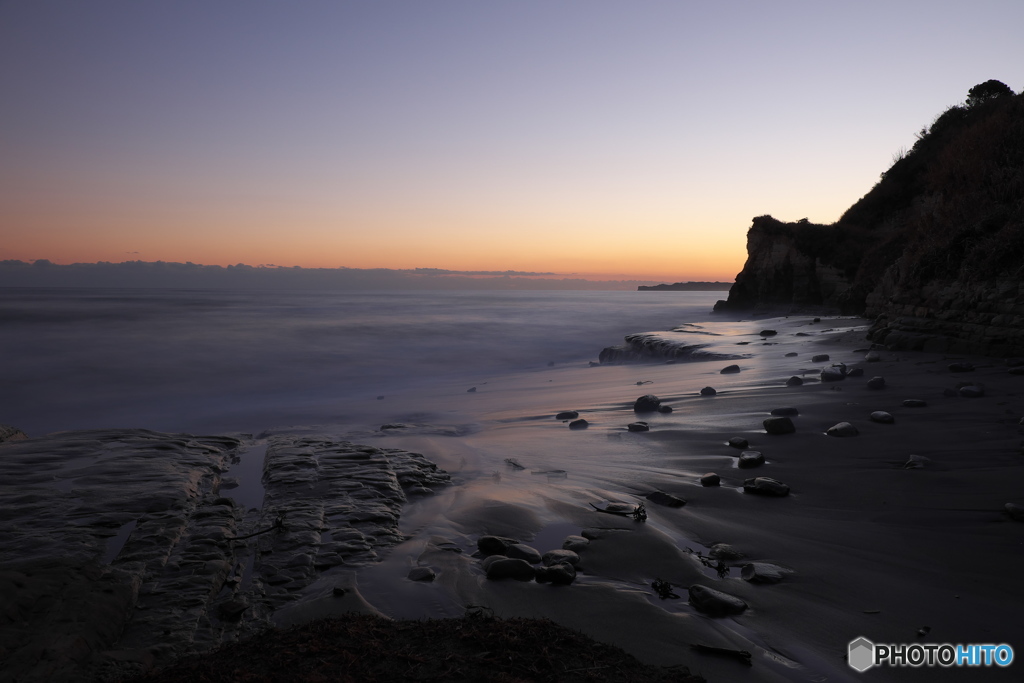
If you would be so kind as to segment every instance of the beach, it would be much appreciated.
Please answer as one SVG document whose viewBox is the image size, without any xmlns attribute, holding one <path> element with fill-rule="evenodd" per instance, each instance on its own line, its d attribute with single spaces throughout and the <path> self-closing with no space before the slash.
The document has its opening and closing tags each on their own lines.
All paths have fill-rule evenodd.
<svg viewBox="0 0 1024 683">
<path fill-rule="evenodd" d="M 241 619 L 284 626 L 355 610 L 406 620 L 456 617 L 473 608 L 500 617 L 544 617 L 628 652 L 647 664 L 684 665 L 711 681 L 853 681 L 869 675 L 876 680 L 1016 680 L 1019 662 L 1008 667 L 876 668 L 860 675 L 845 662 L 849 642 L 861 636 L 875 643 L 1006 643 L 1019 650 L 1024 632 L 1018 617 L 1023 526 L 1006 513 L 1006 503 L 1024 503 L 1021 487 L 1021 375 L 1011 375 L 1003 360 L 877 350 L 868 361 L 867 321 L 855 318 L 797 316 L 742 320 L 710 316 L 687 330 L 721 358 L 697 362 L 567 363 L 525 373 L 493 373 L 468 386 L 462 376 L 376 401 L 382 423 L 325 435 L 323 424 L 294 425 L 256 434 L 229 434 L 219 447 L 243 464 L 248 453 L 273 458 L 311 448 L 320 462 L 341 438 L 386 454 L 419 454 L 451 478 L 445 482 L 412 456 L 422 494 L 405 493 L 388 540 L 373 548 L 373 558 L 312 568 L 276 598 L 258 565 L 284 552 L 269 532 L 247 546 L 254 579 L 244 582 L 252 608 Z M 562 547 L 567 536 L 585 535 L 572 585 L 488 579 L 477 543 L 489 534 L 519 541 L 542 553 Z M 746 603 L 742 612 L 722 617 L 698 610 L 687 597 L 695 584 L 726 593 Z M 267 528 L 270 511 L 235 504 L 230 535 Z M 219 480 L 239 474 L 220 465 L 195 483 L 199 498 L 233 495 Z M 777 497 L 744 492 L 744 481 L 765 476 L 788 485 L 788 496 Z M 767 434 L 764 423 L 779 408 L 790 408 L 793 433 Z M 105 647 L 147 667 L 146 643 L 115 644 Z M 0 543 L 6 569 L 17 559 L 17 523 Z M 644 394 L 655 396 L 673 411 L 636 413 L 633 403 Z M 647 519 L 603 513 L 594 508 L 645 505 Z M 839 364 L 863 370 L 836 381 L 821 381 L 821 370 Z M 110 565 L 131 574 L 132 533 Z M 694 644 L 750 653 L 750 662 L 694 650 Z M 749 468 L 737 466 L 743 451 L 760 451 L 765 463 Z M 312 551 L 332 541 L 330 527 L 306 539 Z M 856 436 L 829 436 L 826 431 L 843 421 L 854 425 Z M 585 429 L 571 429 L 561 411 L 575 411 L 588 423 Z M 686 501 L 675 508 L 647 498 L 658 491 Z M 741 568 L 756 562 L 763 582 L 744 581 Z M 659 598 L 651 583 L 667 581 L 677 597 Z M 433 570 L 432 582 L 408 579 L 417 566 Z M 961 396 L 961 383 L 984 387 L 981 397 Z M 720 486 L 702 486 L 700 477 L 718 473 Z M 189 647 L 157 649 L 158 661 Z M 4 512 L 11 515 L 12 487 L 5 487 Z M 26 606 L 20 616 L 30 622 L 43 616 Z M 890 414 L 891 424 L 872 420 L 875 410 Z M 974 364 L 971 371 L 950 372 L 957 362 Z M 645 421 L 648 431 L 629 431 L 627 424 Z M 172 603 L 176 596 L 165 593 L 147 600 Z M 32 440 L 0 447 L 10 454 Z M 15 476 L 11 458 L 5 458 L 5 476 Z M 884 377 L 884 388 L 868 388 L 874 377 Z M 728 445 L 736 436 L 748 442 L 744 449 Z M 105 538 L 125 526 L 110 522 Z M 920 399 L 924 406 L 905 407 L 906 399 Z M 212 599 L 227 599 L 219 586 Z"/>
</svg>

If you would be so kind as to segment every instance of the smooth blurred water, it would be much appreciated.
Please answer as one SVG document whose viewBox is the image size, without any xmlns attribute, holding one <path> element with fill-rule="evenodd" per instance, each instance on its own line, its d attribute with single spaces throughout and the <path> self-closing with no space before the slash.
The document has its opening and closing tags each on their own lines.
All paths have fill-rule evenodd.
<svg viewBox="0 0 1024 683">
<path fill-rule="evenodd" d="M 427 292 L 247 292 L 187 290 L 0 288 L 0 352 L 4 361 L 0 421 L 35 435 L 61 430 L 100 427 L 141 427 L 169 431 L 250 431 L 288 420 L 327 414 L 343 399 L 374 400 L 378 396 L 456 377 L 472 383 L 493 373 L 541 371 L 551 362 L 560 365 L 587 362 L 631 332 L 668 329 L 681 323 L 705 320 L 722 292 L 431 291 Z"/>
</svg>

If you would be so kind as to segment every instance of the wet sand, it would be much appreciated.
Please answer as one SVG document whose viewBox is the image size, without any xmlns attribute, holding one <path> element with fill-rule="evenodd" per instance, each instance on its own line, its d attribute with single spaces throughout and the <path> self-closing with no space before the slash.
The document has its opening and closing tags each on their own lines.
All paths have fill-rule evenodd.
<svg viewBox="0 0 1024 683">
<path fill-rule="evenodd" d="M 739 323 L 708 323 L 704 330 L 723 333 L 720 344 L 751 357 L 738 361 L 571 368 L 490 382 L 464 397 L 452 420 L 475 416 L 468 434 L 457 438 L 391 433 L 380 440 L 427 455 L 462 483 L 405 509 L 402 528 L 412 539 L 394 549 L 383 563 L 359 570 L 353 579 L 366 602 L 390 617 L 412 618 L 456 615 L 468 605 L 485 605 L 501 616 L 544 616 L 627 650 L 647 663 L 684 664 L 713 681 L 854 681 L 861 677 L 844 662 L 848 643 L 861 635 L 877 643 L 1007 643 L 1019 650 L 1024 645 L 1019 578 L 1024 567 L 1024 526 L 1004 513 L 1006 502 L 1024 503 L 1021 449 L 1024 377 L 1009 374 L 1003 360 L 880 351 L 880 361 L 866 362 L 865 320 L 787 318 Z M 542 552 L 559 545 L 566 534 L 608 528 L 582 552 L 577 581 L 568 588 L 485 578 L 474 552 L 478 536 L 494 534 L 521 539 Z M 741 616 L 714 618 L 695 611 L 679 588 L 680 599 L 659 600 L 649 584 L 659 578 L 681 587 L 699 583 L 742 598 L 749 607 Z M 871 669 L 875 680 L 1014 680 L 1018 663 L 1006 669 Z M 740 566 L 756 560 L 787 569 L 780 583 L 760 586 L 740 579 Z M 723 579 L 696 558 L 721 542 L 741 553 Z M 780 499 L 742 493 L 744 479 L 768 476 L 790 485 L 791 495 Z M 796 407 L 795 434 L 768 435 L 761 422 L 779 407 Z M 589 504 L 646 502 L 647 522 L 596 513 Z M 692 643 L 750 651 L 754 666 L 691 651 Z M 726 443 L 739 435 L 767 459 L 755 469 L 737 468 L 739 451 Z M 631 407 L 638 395 L 657 394 L 674 412 L 636 415 Z M 864 369 L 864 375 L 835 382 L 818 382 L 820 370 L 835 363 Z M 644 500 L 655 489 L 686 499 L 686 506 L 672 509 Z M 416 565 L 432 566 L 439 574 L 432 584 L 409 582 L 404 575 Z M 591 424 L 584 430 L 570 430 L 554 413 L 574 409 Z M 985 397 L 946 396 L 961 382 L 983 383 Z M 825 430 L 844 420 L 858 428 L 858 436 L 832 437 Z M 946 366 L 961 359 L 974 362 L 974 372 L 951 373 Z M 698 478 L 708 471 L 721 475 L 721 487 L 702 487 Z M 639 419 L 649 422 L 650 432 L 630 433 L 625 426 Z M 894 416 L 894 424 L 874 423 L 869 414 L 881 410 Z M 903 467 L 913 453 L 929 459 L 921 469 Z M 868 389 L 868 380 L 879 375 L 887 381 L 884 389 Z M 903 407 L 904 399 L 925 399 L 927 407 Z M 461 546 L 461 555 L 440 549 L 445 542 Z M 720 374 L 721 368 L 736 362 L 738 374 Z M 785 386 L 794 374 L 806 380 L 802 386 Z M 707 385 L 718 390 L 711 398 L 698 394 Z M 504 459 L 513 457 L 525 470 L 509 468 Z M 779 334 L 763 339 L 757 332 L 768 327 Z M 811 361 L 816 354 L 829 354 L 829 361 Z"/>
</svg>

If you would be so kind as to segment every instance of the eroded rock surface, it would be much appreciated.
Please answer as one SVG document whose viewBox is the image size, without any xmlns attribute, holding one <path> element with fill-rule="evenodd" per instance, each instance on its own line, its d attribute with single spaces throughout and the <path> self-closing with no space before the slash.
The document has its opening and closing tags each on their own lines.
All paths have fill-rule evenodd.
<svg viewBox="0 0 1024 683">
<path fill-rule="evenodd" d="M 433 488 L 450 483 L 448 475 L 418 454 L 314 437 L 273 437 L 269 442 L 263 470 L 264 507 L 247 511 L 220 489 L 226 473 L 245 448 L 237 438 L 130 430 L 90 430 L 5 443 L 0 448 L 0 595 L 15 597 L 7 602 L 14 618 L 0 622 L 0 670 L 18 681 L 101 680 L 140 670 L 186 653 L 209 650 L 268 625 L 275 610 L 297 598 L 303 588 L 337 565 L 356 566 L 375 561 L 379 550 L 404 540 L 397 523 L 409 495 L 430 494 Z"/>
</svg>

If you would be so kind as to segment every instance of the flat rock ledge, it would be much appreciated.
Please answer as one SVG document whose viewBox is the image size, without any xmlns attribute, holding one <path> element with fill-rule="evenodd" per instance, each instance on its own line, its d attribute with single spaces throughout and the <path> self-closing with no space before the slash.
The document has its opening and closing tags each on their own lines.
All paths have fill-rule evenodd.
<svg viewBox="0 0 1024 683">
<path fill-rule="evenodd" d="M 397 524 L 407 498 L 450 483 L 448 475 L 419 454 L 314 437 L 273 437 L 268 443 L 263 472 L 264 500 L 261 510 L 237 506 L 221 479 L 248 447 L 236 438 L 161 433 L 144 430 L 89 430 L 0 443 L 0 583 L 8 618 L 0 623 L 0 668 L 12 681 L 102 681 L 133 674 L 183 655 L 207 651 L 248 636 L 271 625 L 275 611 L 297 599 L 304 588 L 336 567 L 355 567 L 376 561 L 378 550 L 405 540 Z"/>
</svg>

